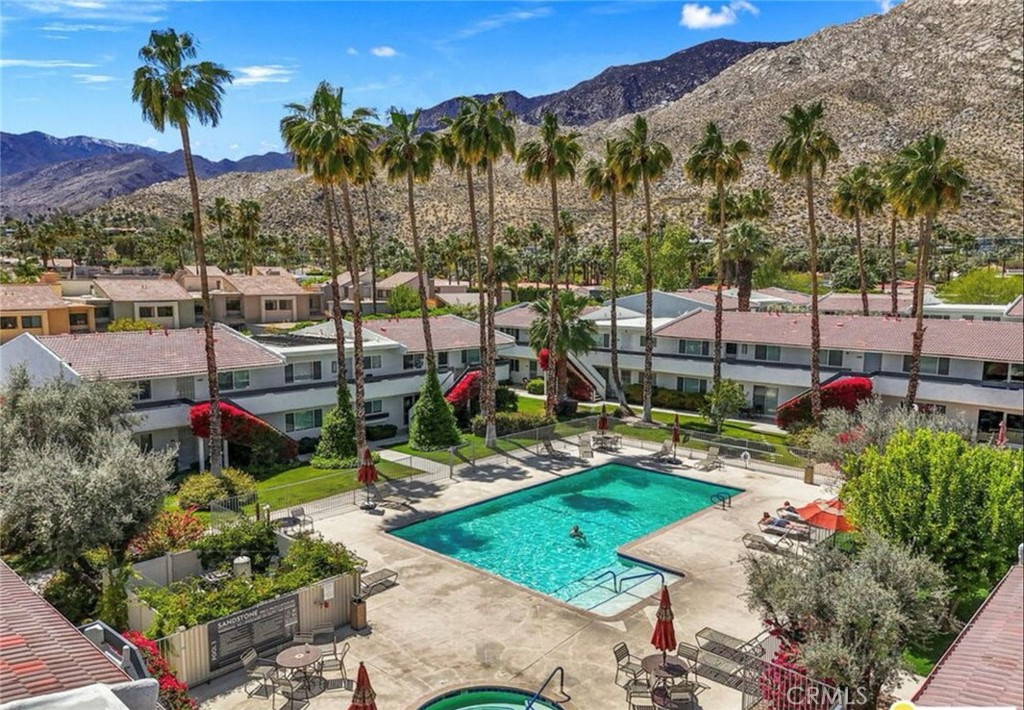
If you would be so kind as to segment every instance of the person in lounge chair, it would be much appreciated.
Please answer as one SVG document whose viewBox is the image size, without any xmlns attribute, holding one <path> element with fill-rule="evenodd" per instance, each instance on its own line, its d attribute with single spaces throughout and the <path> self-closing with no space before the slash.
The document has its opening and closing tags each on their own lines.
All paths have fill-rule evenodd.
<svg viewBox="0 0 1024 710">
<path fill-rule="evenodd" d="M 586 543 L 587 539 L 584 533 L 580 529 L 578 525 L 574 525 L 569 533 L 569 537 L 580 542 Z"/>
<path fill-rule="evenodd" d="M 775 527 L 785 529 L 792 529 L 796 531 L 806 531 L 807 527 L 786 519 L 774 517 L 765 511 L 760 521 L 760 525 L 766 527 Z"/>
<path fill-rule="evenodd" d="M 790 501 L 786 500 L 780 510 L 790 514 L 797 515 L 798 513 L 797 509 L 792 505 Z"/>
</svg>

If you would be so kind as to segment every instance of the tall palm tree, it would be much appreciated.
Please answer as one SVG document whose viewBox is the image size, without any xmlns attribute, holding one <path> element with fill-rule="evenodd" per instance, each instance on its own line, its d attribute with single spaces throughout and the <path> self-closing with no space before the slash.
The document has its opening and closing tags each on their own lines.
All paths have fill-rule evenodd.
<svg viewBox="0 0 1024 710">
<path fill-rule="evenodd" d="M 743 139 L 728 144 L 715 123 L 709 122 L 705 127 L 703 139 L 693 146 L 684 167 L 687 177 L 699 186 L 712 181 L 716 189 L 718 235 L 716 243 L 717 277 L 715 300 L 713 367 L 713 385 L 717 385 L 721 378 L 721 360 L 723 317 L 723 301 L 722 294 L 725 278 L 725 265 L 727 208 L 726 185 L 737 181 L 743 174 L 743 159 L 750 151 L 750 145 Z"/>
<path fill-rule="evenodd" d="M 371 280 L 371 291 L 372 297 L 371 302 L 372 312 L 376 315 L 378 306 L 377 299 L 377 249 L 376 240 L 373 229 L 373 215 L 371 205 L 370 191 L 374 184 L 375 172 L 372 162 L 366 172 L 358 176 L 356 183 L 360 188 L 363 198 L 367 232 L 367 249 L 369 256 Z"/>
<path fill-rule="evenodd" d="M 619 405 L 628 411 L 629 407 L 626 400 L 619 367 L 618 350 L 617 303 L 618 289 L 618 213 L 617 204 L 619 195 L 631 196 L 633 192 L 633 184 L 626 180 L 618 160 L 618 147 L 615 141 L 606 139 L 604 154 L 599 158 L 589 160 L 584 172 L 584 183 L 592 199 L 597 200 L 608 198 L 611 212 L 610 277 L 610 367 L 613 385 Z"/>
<path fill-rule="evenodd" d="M 597 331 L 595 322 L 582 318 L 582 312 L 589 304 L 589 299 L 566 290 L 558 291 L 555 303 L 556 307 L 552 319 L 551 302 L 547 299 L 540 298 L 532 304 L 537 315 L 529 330 L 529 341 L 534 350 L 538 352 L 546 346 L 549 350 L 549 358 L 555 370 L 554 383 L 548 386 L 557 392 L 559 398 L 564 398 L 568 390 L 569 355 L 582 356 L 595 347 Z"/>
<path fill-rule="evenodd" d="M 212 205 L 206 208 L 206 218 L 215 223 L 217 227 L 217 234 L 221 245 L 225 245 L 225 227 L 231 225 L 234 217 L 234 208 L 226 198 L 222 197 L 217 197 Z"/>
<path fill-rule="evenodd" d="M 941 135 L 930 133 L 899 152 L 888 166 L 886 177 L 889 183 L 889 193 L 898 212 L 906 219 L 918 219 L 920 223 L 920 243 L 914 297 L 915 325 L 912 348 L 911 367 L 906 400 L 908 407 L 914 404 L 919 383 L 921 355 L 925 330 L 923 322 L 923 299 L 925 283 L 930 271 L 929 267 L 930 245 L 936 218 L 941 211 L 957 211 L 968 182 L 963 164 L 960 160 L 945 156 L 946 142 Z"/>
<path fill-rule="evenodd" d="M 249 199 L 241 199 L 237 207 L 237 217 L 239 233 L 241 237 L 242 261 L 244 274 L 251 275 L 254 265 L 254 255 L 257 245 L 257 240 L 261 219 L 261 206 L 259 202 Z"/>
<path fill-rule="evenodd" d="M 862 223 L 865 218 L 876 215 L 885 203 L 885 193 L 873 168 L 865 163 L 860 163 L 838 179 L 831 196 L 831 208 L 840 217 L 853 220 L 855 225 L 855 241 L 863 315 L 869 315 L 869 311 L 867 279 L 863 253 L 862 230 Z"/>
<path fill-rule="evenodd" d="M 494 321 L 497 299 L 494 249 L 496 230 L 494 164 L 504 156 L 515 156 L 515 133 L 512 114 L 505 106 L 503 95 L 495 95 L 485 102 L 469 96 L 459 99 L 465 110 L 459 112 L 452 124 L 452 134 L 465 162 L 470 165 L 481 166 L 486 174 L 488 205 L 488 220 L 486 262 L 487 267 L 485 288 L 487 293 L 485 313 L 480 313 L 486 324 L 487 343 L 484 352 L 483 369 L 485 373 L 481 408 L 486 422 L 485 444 L 492 447 L 496 441 L 496 410 L 495 401 L 497 380 L 495 376 L 496 347 Z"/>
<path fill-rule="evenodd" d="M 200 280 L 210 405 L 210 470 L 216 476 L 220 476 L 222 449 L 220 404 L 215 348 L 213 315 L 209 291 L 198 185 L 191 150 L 189 128 L 191 120 L 215 127 L 221 116 L 221 102 L 226 85 L 232 82 L 231 72 L 210 61 L 187 63 L 196 57 L 197 47 L 191 34 L 152 30 L 148 43 L 138 51 L 143 64 L 136 69 L 133 76 L 132 99 L 141 105 L 143 118 L 162 133 L 168 124 L 179 129 L 191 199 L 193 240 Z"/>
<path fill-rule="evenodd" d="M 621 168 L 624 178 L 634 185 L 642 186 L 645 211 L 645 273 L 644 277 L 646 297 L 645 306 L 645 349 L 643 379 L 643 421 L 652 422 L 652 401 L 653 317 L 653 275 L 652 252 L 653 226 L 650 189 L 652 183 L 660 181 L 672 164 L 672 154 L 668 147 L 650 136 L 647 121 L 643 116 L 636 116 L 632 128 L 626 129 L 624 138 L 617 143 L 617 161 Z"/>
<path fill-rule="evenodd" d="M 560 129 L 556 114 L 546 110 L 542 117 L 540 129 L 540 140 L 532 140 L 523 144 L 516 159 L 524 166 L 524 180 L 532 184 L 548 184 L 550 188 L 553 236 L 550 272 L 550 305 L 548 309 L 549 327 L 549 353 L 554 356 L 556 349 L 558 298 L 558 285 L 557 281 L 559 257 L 560 215 L 558 205 L 558 182 L 565 180 L 575 180 L 576 167 L 582 156 L 582 149 L 578 141 L 580 134 L 574 131 L 565 132 Z M 557 393 L 553 387 L 548 387 L 546 394 L 546 414 L 554 417 Z"/>
<path fill-rule="evenodd" d="M 768 252 L 769 243 L 762 229 L 752 222 L 744 219 L 728 232 L 726 256 L 735 262 L 737 288 L 738 310 L 744 312 L 750 311 L 750 300 L 755 257 Z"/>
<path fill-rule="evenodd" d="M 829 163 L 839 158 L 840 149 L 833 137 L 818 124 L 824 116 L 824 105 L 820 100 L 805 107 L 797 105 L 781 117 L 789 132 L 771 148 L 768 157 L 768 166 L 783 182 L 795 178 L 803 178 L 807 209 L 811 287 L 811 405 L 813 419 L 817 419 L 821 410 L 820 383 L 820 330 L 818 300 L 817 241 L 814 195 L 815 173 L 823 178 Z"/>
</svg>

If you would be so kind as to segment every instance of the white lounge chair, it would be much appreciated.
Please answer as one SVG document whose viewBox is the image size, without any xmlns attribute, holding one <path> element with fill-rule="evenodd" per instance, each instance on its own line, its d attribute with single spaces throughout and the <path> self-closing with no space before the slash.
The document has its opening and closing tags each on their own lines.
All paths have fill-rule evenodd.
<svg viewBox="0 0 1024 710">
<path fill-rule="evenodd" d="M 694 467 L 702 471 L 709 471 L 722 466 L 723 464 L 719 456 L 719 447 L 710 447 L 706 458 L 699 463 Z"/>
<path fill-rule="evenodd" d="M 673 460 L 674 456 L 673 451 L 673 445 L 671 439 L 666 439 L 662 444 L 661 448 L 656 452 L 652 454 L 650 458 L 657 461 L 668 461 Z"/>
<path fill-rule="evenodd" d="M 552 441 L 549 439 L 543 439 L 541 443 L 544 453 L 553 458 L 564 458 L 569 455 L 554 448 Z"/>
<path fill-rule="evenodd" d="M 590 437 L 581 436 L 579 443 L 579 458 L 584 459 L 588 459 L 593 458 L 594 454 L 592 441 Z"/>
</svg>

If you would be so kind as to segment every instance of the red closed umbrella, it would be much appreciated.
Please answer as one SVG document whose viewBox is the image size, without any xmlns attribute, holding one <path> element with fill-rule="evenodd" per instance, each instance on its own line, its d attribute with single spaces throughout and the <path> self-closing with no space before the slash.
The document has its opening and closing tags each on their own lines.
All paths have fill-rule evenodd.
<svg viewBox="0 0 1024 710">
<path fill-rule="evenodd" d="M 363 662 L 360 662 L 352 701 L 347 710 L 376 710 L 375 699 L 376 695 L 370 684 L 368 673 Z"/>
<path fill-rule="evenodd" d="M 845 517 L 844 504 L 837 498 L 829 500 L 818 500 L 797 509 L 797 513 L 808 525 L 836 532 L 849 532 L 856 529 Z"/>
<path fill-rule="evenodd" d="M 662 586 L 660 602 L 656 617 L 656 621 L 651 642 L 656 649 L 663 651 L 663 665 L 665 662 L 665 656 L 669 650 L 675 650 L 677 646 L 673 622 L 674 618 L 667 586 Z"/>
<path fill-rule="evenodd" d="M 1005 448 L 1007 441 L 1007 421 L 1005 417 L 1001 420 L 995 440 L 993 445 L 997 448 Z"/>
<path fill-rule="evenodd" d="M 367 497 L 366 506 L 370 507 L 370 486 L 374 484 L 378 479 L 378 472 L 374 463 L 370 449 L 367 446 L 363 451 L 359 468 L 357 474 L 357 480 L 365 486 Z"/>
<path fill-rule="evenodd" d="M 676 456 L 676 448 L 681 439 L 681 434 L 678 414 L 675 414 L 672 431 L 673 455 L 674 459 Z"/>
<path fill-rule="evenodd" d="M 608 429 L 609 425 L 606 409 L 606 405 L 602 404 L 601 412 L 599 417 L 597 421 L 597 429 L 600 431 L 605 431 Z"/>
</svg>

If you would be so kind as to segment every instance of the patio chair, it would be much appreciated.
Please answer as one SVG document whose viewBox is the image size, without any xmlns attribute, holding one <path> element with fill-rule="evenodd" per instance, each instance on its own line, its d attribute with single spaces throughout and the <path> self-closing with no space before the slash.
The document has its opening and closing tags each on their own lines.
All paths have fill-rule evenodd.
<svg viewBox="0 0 1024 710">
<path fill-rule="evenodd" d="M 273 678 L 274 691 L 271 696 L 272 704 L 272 710 L 276 710 L 276 703 L 279 694 L 284 700 L 283 707 L 305 707 L 309 702 L 295 696 L 300 691 L 298 683 L 282 675 L 278 675 Z"/>
<path fill-rule="evenodd" d="M 673 685 L 668 688 L 668 698 L 672 703 L 674 708 L 681 710 L 696 707 L 696 688 L 694 684 L 686 681 L 682 681 Z"/>
<path fill-rule="evenodd" d="M 345 659 L 350 647 L 349 643 L 345 643 L 339 648 L 334 632 L 334 628 L 330 626 L 324 626 L 313 629 L 313 638 L 330 635 L 330 640 L 329 644 L 321 647 L 322 654 L 321 671 L 332 670 L 338 670 L 344 680 L 347 678 L 347 672 L 345 666 Z"/>
<path fill-rule="evenodd" d="M 314 639 L 315 633 L 297 632 L 293 634 L 293 643 L 296 645 L 307 645 L 312 646 L 316 645 Z M 312 670 L 315 674 L 319 675 L 323 668 L 324 661 L 322 659 L 312 666 Z M 321 658 L 323 658 L 323 653 Z"/>
<path fill-rule="evenodd" d="M 244 688 L 247 695 L 251 697 L 262 688 L 272 684 L 278 673 L 278 669 L 275 663 L 269 660 L 260 658 L 254 648 L 250 649 L 243 653 L 241 658 L 243 666 L 247 674 L 247 678 Z"/>
<path fill-rule="evenodd" d="M 657 710 L 657 709 L 650 690 L 639 689 L 628 694 L 627 699 L 629 704 L 630 710 Z"/>
<path fill-rule="evenodd" d="M 698 663 L 699 648 L 690 644 L 683 642 L 679 642 L 676 655 L 685 660 L 690 662 L 690 667 L 692 671 Z"/>
<path fill-rule="evenodd" d="M 651 689 L 650 682 L 646 676 L 642 676 L 628 681 L 622 686 L 625 690 L 628 699 L 631 694 L 640 691 L 650 691 Z"/>
<path fill-rule="evenodd" d="M 615 683 L 619 684 L 619 676 L 624 673 L 628 675 L 631 680 L 635 680 L 645 673 L 642 667 L 640 658 L 631 654 L 625 642 L 621 642 L 612 648 L 617 664 Z"/>
<path fill-rule="evenodd" d="M 723 463 L 719 455 L 719 447 L 710 447 L 707 456 L 695 466 L 698 470 L 707 471 L 722 467 Z"/>
<path fill-rule="evenodd" d="M 289 527 L 293 528 L 297 528 L 300 533 L 307 529 L 312 532 L 314 528 L 312 518 L 306 514 L 303 507 L 296 507 L 289 510 Z"/>
<path fill-rule="evenodd" d="M 666 439 L 662 444 L 660 449 L 652 454 L 648 457 L 656 461 L 666 461 L 672 459 L 673 457 L 672 443 L 670 439 Z"/>
<path fill-rule="evenodd" d="M 543 439 L 541 443 L 544 453 L 553 458 L 565 458 L 567 454 L 554 448 L 552 441 L 548 439 Z"/>
</svg>

